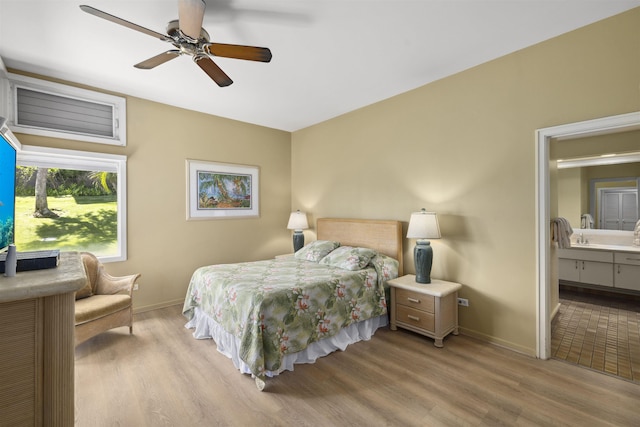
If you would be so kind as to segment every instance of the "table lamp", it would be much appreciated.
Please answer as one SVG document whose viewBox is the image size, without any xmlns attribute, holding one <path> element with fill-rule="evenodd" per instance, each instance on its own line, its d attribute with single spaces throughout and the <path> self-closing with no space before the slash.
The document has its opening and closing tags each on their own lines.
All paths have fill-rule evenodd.
<svg viewBox="0 0 640 427">
<path fill-rule="evenodd" d="M 430 274 L 432 266 L 433 256 L 433 250 L 428 239 L 435 239 L 441 237 L 437 216 L 435 212 L 427 212 L 424 208 L 419 212 L 413 212 L 411 216 L 407 233 L 407 238 L 414 238 L 418 239 L 414 250 L 414 259 L 416 275 L 416 282 L 426 284 L 431 283 Z"/>
<path fill-rule="evenodd" d="M 298 210 L 291 213 L 288 223 L 287 228 L 294 230 L 293 239 L 294 252 L 296 252 L 304 246 L 304 234 L 301 230 L 308 229 L 307 214 Z"/>
</svg>

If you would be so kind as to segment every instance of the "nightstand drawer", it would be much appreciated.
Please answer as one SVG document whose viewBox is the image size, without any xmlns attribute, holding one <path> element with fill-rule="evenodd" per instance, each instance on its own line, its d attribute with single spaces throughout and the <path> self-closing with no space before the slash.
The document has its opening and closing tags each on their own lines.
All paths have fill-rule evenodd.
<svg viewBox="0 0 640 427">
<path fill-rule="evenodd" d="M 401 322 L 425 330 L 432 332 L 434 331 L 434 314 L 419 310 L 413 309 L 413 308 L 401 305 L 397 305 L 397 322 Z"/>
<path fill-rule="evenodd" d="M 410 307 L 432 313 L 434 312 L 434 297 L 430 295 L 423 294 L 413 291 L 398 288 L 396 291 L 396 303 L 402 305 Z"/>
</svg>

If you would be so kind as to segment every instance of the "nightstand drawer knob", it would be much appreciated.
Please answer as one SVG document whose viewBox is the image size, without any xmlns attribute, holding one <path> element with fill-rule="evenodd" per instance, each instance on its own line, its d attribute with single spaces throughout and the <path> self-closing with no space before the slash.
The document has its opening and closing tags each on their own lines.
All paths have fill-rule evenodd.
<svg viewBox="0 0 640 427">
<path fill-rule="evenodd" d="M 420 300 L 415 298 L 411 298 L 409 297 L 406 299 L 410 302 L 418 304 L 420 303 Z"/>
<path fill-rule="evenodd" d="M 420 318 L 416 316 L 411 315 L 407 315 L 408 318 L 412 320 L 417 321 L 417 322 L 420 321 Z"/>
</svg>

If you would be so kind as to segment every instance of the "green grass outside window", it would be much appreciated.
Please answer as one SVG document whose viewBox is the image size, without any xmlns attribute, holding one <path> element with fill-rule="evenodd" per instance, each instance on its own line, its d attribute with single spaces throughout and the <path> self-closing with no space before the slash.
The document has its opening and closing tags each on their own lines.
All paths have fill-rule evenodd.
<svg viewBox="0 0 640 427">
<path fill-rule="evenodd" d="M 117 251 L 117 204 L 115 194 L 104 196 L 76 196 L 48 197 L 48 205 L 50 210 L 57 214 L 59 218 L 35 218 L 33 214 L 35 203 L 35 197 L 16 197 L 15 243 L 18 251 L 28 251 L 54 249 L 58 249 L 62 251 L 88 251 L 98 255 L 114 255 Z"/>
</svg>

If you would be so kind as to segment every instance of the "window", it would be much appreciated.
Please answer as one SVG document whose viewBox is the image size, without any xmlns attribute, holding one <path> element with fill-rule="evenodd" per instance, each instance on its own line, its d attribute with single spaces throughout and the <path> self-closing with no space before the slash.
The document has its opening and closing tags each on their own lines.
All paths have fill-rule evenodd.
<svg viewBox="0 0 640 427">
<path fill-rule="evenodd" d="M 14 132 L 116 145 L 126 145 L 126 99 L 124 98 L 29 77 L 8 73 L 8 80 L 2 82 L 3 87 L 0 92 L 6 92 L 6 100 L 0 107 L 0 116 L 7 117 L 11 128 Z"/>
<path fill-rule="evenodd" d="M 62 194 L 51 195 L 47 197 L 47 205 L 57 218 L 34 218 L 35 196 L 24 193 L 20 183 L 17 184 L 15 233 L 16 245 L 20 251 L 53 249 L 94 252 L 104 262 L 126 260 L 126 156 L 57 149 L 23 145 L 16 161 L 20 167 L 46 168 L 65 177 L 72 177 L 62 190 Z M 96 194 L 86 194 L 92 185 L 96 187 Z M 25 173 L 23 168 L 16 178 L 21 180 L 20 173 Z"/>
</svg>

